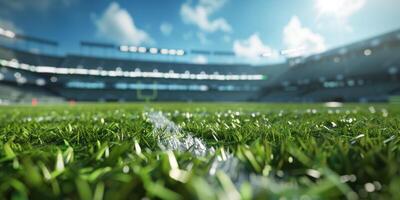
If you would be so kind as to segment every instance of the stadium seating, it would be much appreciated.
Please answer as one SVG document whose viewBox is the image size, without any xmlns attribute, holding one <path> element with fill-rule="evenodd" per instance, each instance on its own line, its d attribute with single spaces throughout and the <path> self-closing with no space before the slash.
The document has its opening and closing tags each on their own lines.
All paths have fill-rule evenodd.
<svg viewBox="0 0 400 200">
<path fill-rule="evenodd" d="M 17 102 L 31 98 L 37 98 L 44 96 L 58 99 L 84 101 L 141 101 L 145 100 L 162 101 L 257 101 L 290 102 L 296 101 L 311 102 L 339 100 L 340 101 L 388 101 L 391 96 L 399 94 L 400 66 L 400 58 L 398 54 L 400 47 L 399 30 L 378 37 L 328 51 L 324 53 L 307 57 L 290 58 L 284 63 L 280 64 L 257 66 L 238 64 L 197 64 L 176 62 L 147 61 L 135 59 L 123 59 L 76 55 L 55 56 L 21 50 L 0 45 L 0 83 L 12 86 L 2 90 L 2 99 L 7 93 L 12 94 L 8 100 Z M 36 91 L 25 95 L 16 95 L 26 91 Z M 17 92 L 11 93 L 12 89 L 16 88 Z"/>
<path fill-rule="evenodd" d="M 400 68 L 400 57 L 398 53 L 400 50 L 400 41 L 397 36 L 400 31 L 396 31 L 378 37 L 329 51 L 319 55 L 315 55 L 305 58 L 294 58 L 287 61 L 290 66 L 289 70 L 278 77 L 272 83 L 265 86 L 260 93 L 259 98 L 268 101 L 330 101 L 334 100 L 347 101 L 388 101 L 390 96 L 397 92 L 394 88 L 399 87 L 400 74 L 398 72 Z M 289 89 L 294 90 L 294 92 L 285 92 Z"/>
<path fill-rule="evenodd" d="M 0 59 L 2 66 L 2 81 L 22 88 L 32 86 L 40 87 L 53 93 L 66 100 L 91 101 L 140 101 L 147 98 L 137 96 L 137 92 L 150 93 L 157 89 L 157 97 L 151 100 L 164 101 L 243 101 L 250 100 L 258 90 L 268 82 L 272 72 L 276 73 L 285 69 L 276 67 L 255 67 L 248 65 L 204 65 L 184 63 L 154 62 L 135 60 L 129 60 L 93 57 L 76 55 L 68 55 L 61 57 L 38 54 L 4 47 L 0 47 Z M 130 77 L 131 73 L 143 75 Z M 146 73 L 150 73 L 152 77 L 145 77 Z M 91 69 L 96 75 L 88 74 Z M 70 73 L 69 69 L 75 71 Z M 158 76 L 153 77 L 154 73 Z M 219 78 L 215 80 L 214 76 Z M 173 76 L 176 78 L 168 78 Z"/>
</svg>

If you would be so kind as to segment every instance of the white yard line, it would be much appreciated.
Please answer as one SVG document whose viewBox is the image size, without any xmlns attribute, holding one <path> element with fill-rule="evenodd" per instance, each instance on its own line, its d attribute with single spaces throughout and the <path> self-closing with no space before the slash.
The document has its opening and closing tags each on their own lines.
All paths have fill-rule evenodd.
<svg viewBox="0 0 400 200">
<path fill-rule="evenodd" d="M 234 190 L 225 191 L 225 196 L 220 196 L 224 199 L 241 199 L 240 194 L 237 192 L 244 182 L 248 182 L 251 186 L 252 192 L 256 197 L 264 190 L 276 191 L 279 194 L 283 194 L 284 190 L 288 188 L 297 189 L 294 185 L 289 182 L 281 182 L 270 176 L 264 176 L 253 173 L 246 170 L 244 165 L 240 163 L 239 159 L 235 157 L 232 153 L 225 153 L 222 151 L 220 155 L 216 156 L 213 161 L 209 170 L 209 180 L 212 186 L 214 182 L 213 178 L 219 176 L 218 171 L 224 172 L 230 179 L 234 185 L 236 191 Z M 168 151 L 190 152 L 193 156 L 202 157 L 210 155 L 215 155 L 216 151 L 213 147 L 207 147 L 205 142 L 201 139 L 194 136 L 191 133 L 185 132 L 177 125 L 162 114 L 162 112 L 151 112 L 146 116 L 150 123 L 154 126 L 153 133 L 159 135 L 159 145 L 163 150 Z M 395 139 L 394 135 L 385 142 Z M 313 176 L 319 178 L 319 172 L 316 171 L 317 175 Z M 361 135 L 356 138 L 362 137 Z"/>
<path fill-rule="evenodd" d="M 148 119 L 150 123 L 154 126 L 153 132 L 159 134 L 159 146 L 164 150 L 174 150 L 184 152 L 189 152 L 196 156 L 206 156 L 207 154 L 211 154 L 215 152 L 214 148 L 207 148 L 204 142 L 200 139 L 195 137 L 188 133 L 184 134 L 181 128 L 173 122 L 167 118 L 160 112 L 152 112 L 148 114 Z"/>
<path fill-rule="evenodd" d="M 162 114 L 162 112 L 151 112 L 147 114 L 147 118 L 154 127 L 153 131 L 155 134 L 159 134 L 159 145 L 162 149 L 167 151 L 172 150 L 172 151 L 189 152 L 195 156 L 201 156 L 214 155 L 216 150 L 212 147 L 207 147 L 205 143 L 202 139 L 195 137 L 190 133 L 184 133 L 182 129 L 177 125 Z M 211 165 L 209 172 L 210 176 L 215 176 L 217 171 L 222 171 L 229 176 L 234 184 L 238 187 L 246 180 L 250 182 L 254 186 L 258 185 L 261 177 L 251 173 L 247 172 L 236 157 L 232 154 L 225 154 L 224 156 L 218 155 Z"/>
</svg>

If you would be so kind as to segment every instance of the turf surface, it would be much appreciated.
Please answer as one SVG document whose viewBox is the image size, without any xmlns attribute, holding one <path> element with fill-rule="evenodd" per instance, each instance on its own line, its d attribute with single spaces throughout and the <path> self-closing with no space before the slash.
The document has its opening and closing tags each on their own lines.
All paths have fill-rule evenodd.
<svg viewBox="0 0 400 200">
<path fill-rule="evenodd" d="M 0 199 L 140 199 L 144 197 L 159 199 L 264 199 L 359 199 L 396 198 L 400 197 L 400 106 L 387 104 L 369 105 L 352 104 L 337 108 L 330 108 L 315 104 L 80 104 L 73 106 L 14 106 L 0 107 Z M 148 119 L 154 112 L 165 117 L 173 127 L 180 127 L 175 135 L 172 130 L 155 129 L 156 123 Z M 162 144 L 171 141 L 183 142 L 188 140 L 201 142 L 200 146 L 177 147 Z M 207 151 L 202 155 L 192 153 L 202 145 Z"/>
</svg>

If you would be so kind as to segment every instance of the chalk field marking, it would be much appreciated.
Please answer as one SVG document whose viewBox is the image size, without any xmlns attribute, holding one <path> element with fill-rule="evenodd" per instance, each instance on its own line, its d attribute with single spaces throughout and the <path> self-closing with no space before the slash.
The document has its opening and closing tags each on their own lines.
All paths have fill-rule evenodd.
<svg viewBox="0 0 400 200">
<path fill-rule="evenodd" d="M 148 112 L 147 118 L 154 128 L 153 133 L 159 135 L 159 145 L 162 149 L 167 151 L 171 150 L 172 151 L 189 152 L 193 155 L 202 157 L 215 154 L 215 149 L 212 147 L 207 147 L 202 139 L 195 137 L 190 133 L 184 133 L 182 129 L 177 125 L 166 117 L 164 116 L 162 112 Z M 234 184 L 238 187 L 246 180 L 250 182 L 254 186 L 258 185 L 256 179 L 262 178 L 254 174 L 252 174 L 245 170 L 243 165 L 240 165 L 239 160 L 232 154 L 227 154 L 223 157 L 218 155 L 211 165 L 209 172 L 210 176 L 215 176 L 217 171 L 222 171 L 230 177 Z"/>
<path fill-rule="evenodd" d="M 214 148 L 207 148 L 204 142 L 200 138 L 195 137 L 188 133 L 184 134 L 179 126 L 174 123 L 167 118 L 160 112 L 152 112 L 147 115 L 149 122 L 154 126 L 153 133 L 159 134 L 159 146 L 164 150 L 174 150 L 184 152 L 189 152 L 196 156 L 205 156 L 215 152 Z"/>
</svg>

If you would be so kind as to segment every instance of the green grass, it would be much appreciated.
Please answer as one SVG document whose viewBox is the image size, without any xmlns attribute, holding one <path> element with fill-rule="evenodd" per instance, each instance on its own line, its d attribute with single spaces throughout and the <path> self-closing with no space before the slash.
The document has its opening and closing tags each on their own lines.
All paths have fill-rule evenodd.
<svg viewBox="0 0 400 200">
<path fill-rule="evenodd" d="M 400 106 L 387 104 L 366 105 L 351 104 L 338 108 L 329 108 L 316 104 L 206 104 L 79 104 L 75 106 L 60 105 L 31 107 L 27 106 L 14 106 L 0 107 L 0 199 L 139 199 L 146 197 L 153 199 L 279 199 L 284 196 L 288 199 L 392 199 L 400 197 Z M 189 152 L 166 150 L 160 147 L 160 138 L 166 137 L 163 130 L 154 130 L 146 114 L 163 110 L 163 115 L 182 128 L 180 137 L 191 135 L 202 140 L 208 148 L 214 148 L 216 152 L 201 156 L 195 156 Z M 230 171 L 218 167 L 215 174 L 209 173 L 215 160 L 233 156 L 236 162 Z"/>
</svg>

